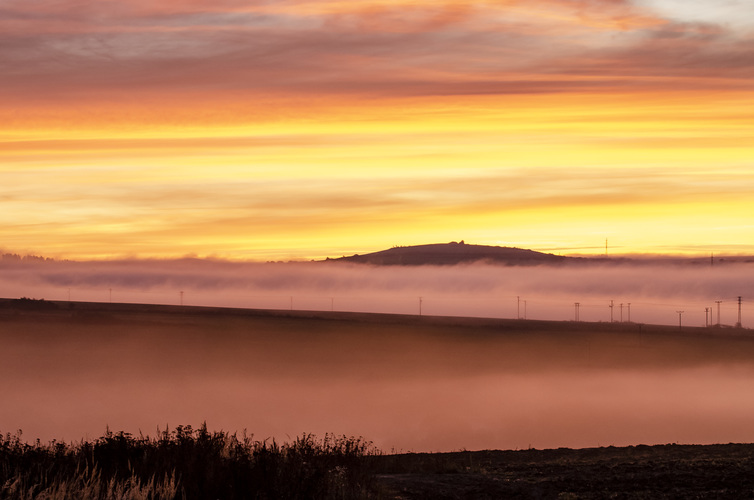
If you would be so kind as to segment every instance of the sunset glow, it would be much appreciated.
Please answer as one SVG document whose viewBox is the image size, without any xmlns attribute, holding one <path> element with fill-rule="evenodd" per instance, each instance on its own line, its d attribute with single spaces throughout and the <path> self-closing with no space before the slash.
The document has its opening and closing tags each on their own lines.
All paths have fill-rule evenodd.
<svg viewBox="0 0 754 500">
<path fill-rule="evenodd" d="M 514 246 L 564 254 L 600 254 L 608 238 L 615 253 L 659 253 L 663 254 L 754 253 L 754 52 L 754 26 L 748 2 L 697 1 L 691 6 L 676 0 L 337 1 L 311 0 L 248 2 L 233 0 L 30 2 L 9 0 L 0 9 L 0 250 L 74 259 L 210 256 L 239 260 L 318 259 L 405 245 L 462 240 L 479 244 Z"/>
</svg>

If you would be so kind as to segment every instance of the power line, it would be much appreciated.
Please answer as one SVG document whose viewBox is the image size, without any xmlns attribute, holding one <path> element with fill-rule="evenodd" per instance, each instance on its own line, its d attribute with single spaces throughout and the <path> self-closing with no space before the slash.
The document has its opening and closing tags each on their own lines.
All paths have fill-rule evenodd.
<svg viewBox="0 0 754 500">
<path fill-rule="evenodd" d="M 614 301 L 612 300 L 610 300 L 610 306 L 609 304 L 610 312 L 610 322 L 613 323 L 613 313 Z"/>
</svg>

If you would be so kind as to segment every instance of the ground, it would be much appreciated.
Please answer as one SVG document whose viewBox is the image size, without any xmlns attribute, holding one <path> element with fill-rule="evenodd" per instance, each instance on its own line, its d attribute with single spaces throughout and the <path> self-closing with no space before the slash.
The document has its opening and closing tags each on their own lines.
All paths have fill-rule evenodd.
<svg viewBox="0 0 754 500">
<path fill-rule="evenodd" d="M 694 498 L 707 499 L 754 498 L 754 444 L 728 444 L 724 445 L 676 445 L 613 447 L 574 450 L 568 449 L 542 450 L 460 452 L 440 454 L 411 454 L 379 458 L 385 471 L 377 476 L 386 498 L 411 500 L 422 499 L 495 499 L 503 498 L 542 499 L 683 499 Z"/>
</svg>

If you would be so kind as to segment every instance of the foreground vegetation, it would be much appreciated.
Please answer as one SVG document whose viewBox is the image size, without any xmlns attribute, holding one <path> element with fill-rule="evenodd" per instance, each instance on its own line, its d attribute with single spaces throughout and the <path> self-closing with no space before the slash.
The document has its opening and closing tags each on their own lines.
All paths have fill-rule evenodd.
<svg viewBox="0 0 754 500">
<path fill-rule="evenodd" d="M 621 499 L 754 498 L 754 444 L 704 445 L 669 445 L 568 449 L 434 453 L 382 454 L 362 438 L 303 435 L 288 445 L 220 432 L 209 432 L 205 425 L 195 430 L 187 425 L 159 432 L 156 438 L 109 432 L 97 440 L 70 445 L 61 442 L 26 444 L 19 435 L 0 435 L 0 499 L 44 500 L 61 499 L 129 500 L 196 499 L 390 499 L 416 500 L 521 498 L 526 499 Z"/>
<path fill-rule="evenodd" d="M 134 436 L 124 432 L 113 433 L 109 431 L 99 439 L 69 445 L 61 442 L 26 444 L 20 434 L 0 436 L 0 499 L 203 499 L 207 498 L 236 499 L 294 499 L 299 498 L 334 499 L 369 498 L 373 479 L 363 458 L 377 453 L 370 443 L 362 439 L 326 435 L 322 440 L 310 435 L 300 436 L 291 443 L 279 444 L 274 441 L 260 441 L 223 432 L 210 432 L 203 424 L 198 430 L 186 425 L 160 432 L 157 437 Z"/>
</svg>

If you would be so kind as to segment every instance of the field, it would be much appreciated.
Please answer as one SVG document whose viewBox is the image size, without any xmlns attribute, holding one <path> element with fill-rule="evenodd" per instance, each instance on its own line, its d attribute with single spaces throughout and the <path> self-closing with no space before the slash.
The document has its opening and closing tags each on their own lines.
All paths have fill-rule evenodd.
<svg viewBox="0 0 754 500">
<path fill-rule="evenodd" d="M 295 449 L 302 436 L 342 436 L 340 443 L 371 443 L 359 451 L 357 485 L 342 483 L 330 497 L 350 488 L 378 498 L 477 498 L 519 495 L 523 498 L 601 498 L 615 493 L 617 498 L 687 498 L 691 492 L 707 498 L 751 495 L 752 446 L 716 444 L 754 441 L 750 392 L 754 363 L 754 339 L 746 329 L 685 328 L 619 323 L 583 323 L 234 309 L 16 300 L 0 303 L 0 327 L 5 357 L 0 369 L 0 427 L 7 446 L 57 450 L 51 439 L 75 455 L 78 444 L 103 442 L 151 446 L 142 436 L 176 441 L 175 426 L 207 422 L 209 435 L 241 436 L 246 429 L 250 453 L 274 441 L 282 449 Z M 314 440 L 312 446 L 335 454 L 320 470 L 319 479 L 355 468 L 337 462 L 340 452 Z M 159 480 L 175 477 L 180 464 L 168 464 Z M 141 487 L 153 476 L 142 475 Z"/>
<path fill-rule="evenodd" d="M 377 476 L 379 485 L 389 494 L 386 498 L 421 499 L 496 499 L 500 498 L 591 499 L 617 498 L 628 499 L 751 498 L 754 493 L 754 445 L 728 444 L 724 445 L 669 445 L 567 449 L 459 452 L 443 454 L 425 454 L 378 457 L 385 472 Z"/>
</svg>

